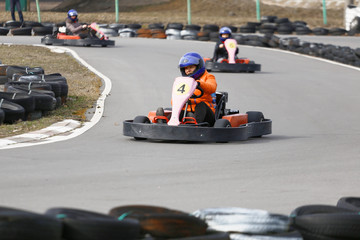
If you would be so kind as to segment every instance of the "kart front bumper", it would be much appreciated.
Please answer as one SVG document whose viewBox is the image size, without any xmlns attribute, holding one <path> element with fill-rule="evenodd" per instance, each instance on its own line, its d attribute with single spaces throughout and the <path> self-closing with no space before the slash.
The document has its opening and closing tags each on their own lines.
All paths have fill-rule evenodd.
<svg viewBox="0 0 360 240">
<path fill-rule="evenodd" d="M 133 137 L 137 139 L 167 140 L 174 141 L 208 142 L 219 142 L 242 141 L 246 140 L 252 137 L 259 137 L 263 135 L 271 134 L 272 130 L 272 120 L 266 119 L 261 122 L 253 122 L 233 128 L 218 128 L 197 126 L 191 125 L 169 126 L 166 124 L 142 123 L 133 123 L 133 120 L 127 120 L 123 122 L 123 135 Z"/>
<path fill-rule="evenodd" d="M 94 46 L 96 45 L 105 47 L 106 46 L 113 46 L 115 45 L 115 41 L 111 40 L 89 39 L 91 38 L 79 39 L 60 39 L 54 38 L 44 37 L 41 39 L 41 43 L 47 45 L 59 45 L 78 46 Z"/>
<path fill-rule="evenodd" d="M 240 63 L 231 64 L 224 62 L 225 63 L 220 63 L 216 62 L 206 61 L 205 66 L 208 71 L 221 72 L 250 72 L 261 71 L 261 66 L 260 64 L 250 63 L 246 64 Z"/>
</svg>

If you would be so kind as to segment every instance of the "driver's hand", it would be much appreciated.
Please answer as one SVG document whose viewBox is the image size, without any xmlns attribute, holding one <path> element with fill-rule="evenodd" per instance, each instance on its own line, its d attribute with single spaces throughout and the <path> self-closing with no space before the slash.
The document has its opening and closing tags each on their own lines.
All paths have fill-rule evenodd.
<svg viewBox="0 0 360 240">
<path fill-rule="evenodd" d="M 88 25 L 84 24 L 85 25 L 82 25 L 83 30 L 84 29 L 88 28 Z"/>
<path fill-rule="evenodd" d="M 224 46 L 224 44 L 220 44 L 219 47 L 219 48 L 223 48 Z"/>
</svg>

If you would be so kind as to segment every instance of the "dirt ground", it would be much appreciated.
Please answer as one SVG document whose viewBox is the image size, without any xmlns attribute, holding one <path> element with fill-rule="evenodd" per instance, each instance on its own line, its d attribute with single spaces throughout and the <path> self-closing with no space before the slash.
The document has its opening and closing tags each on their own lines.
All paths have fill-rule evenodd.
<svg viewBox="0 0 360 240">
<path fill-rule="evenodd" d="M 255 1 L 251 0 L 197 0 L 191 2 L 191 23 L 200 25 L 209 24 L 241 26 L 248 22 L 257 22 Z M 132 1 L 124 0 L 120 0 L 119 13 L 119 23 L 139 23 L 145 25 L 152 23 L 161 23 L 166 24 L 170 22 L 179 22 L 184 24 L 188 24 L 187 5 L 185 0 L 136 0 Z M 80 21 L 85 22 L 114 23 L 116 18 L 115 13 L 115 4 L 113 0 L 96 1 L 90 0 L 81 1 L 79 0 L 71 0 L 71 4 L 65 0 L 62 4 L 55 8 L 56 12 L 41 11 L 41 20 L 44 22 L 59 22 L 64 21 L 66 14 L 66 9 L 73 8 L 78 9 Z M 271 16 L 286 17 L 293 21 L 299 20 L 307 22 L 310 28 L 319 27 L 344 27 L 344 9 L 328 9 L 327 16 L 328 22 L 327 26 L 323 24 L 322 8 L 310 8 L 312 9 L 282 7 L 262 4 L 260 6 L 262 16 Z M 36 8 L 31 7 L 31 12 L 24 12 L 25 20 L 37 21 L 38 17 L 36 12 Z M 11 19 L 9 11 L 0 15 L 0 21 L 4 22 Z M 94 8 L 102 12 L 93 12 Z M 148 5 L 150 1 L 152 4 Z"/>
</svg>

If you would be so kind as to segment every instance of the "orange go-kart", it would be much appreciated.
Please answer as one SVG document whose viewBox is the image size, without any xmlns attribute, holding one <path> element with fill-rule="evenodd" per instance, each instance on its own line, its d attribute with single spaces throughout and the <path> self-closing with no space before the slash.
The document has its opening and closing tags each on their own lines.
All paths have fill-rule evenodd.
<svg viewBox="0 0 360 240">
<path fill-rule="evenodd" d="M 272 121 L 265 118 L 262 112 L 252 111 L 244 113 L 239 113 L 239 111 L 230 110 L 225 107 L 228 97 L 227 92 L 216 92 L 216 101 L 215 122 L 214 126 L 210 126 L 207 122 L 197 123 L 195 118 L 189 117 L 185 117 L 186 113 L 181 117 L 182 108 L 187 104 L 189 98 L 197 98 L 202 96 L 193 95 L 196 88 L 202 91 L 193 78 L 185 77 L 177 77 L 173 85 L 172 98 L 172 108 L 165 109 L 164 116 L 157 116 L 155 111 L 150 111 L 147 116 L 138 116 L 131 120 L 125 120 L 123 123 L 123 135 L 133 137 L 137 140 L 151 139 L 156 140 L 184 141 L 205 142 L 223 142 L 247 140 L 252 137 L 260 137 L 263 135 L 271 134 L 272 128 Z"/>
<path fill-rule="evenodd" d="M 99 45 L 103 47 L 112 46 L 116 44 L 113 40 L 109 40 L 109 38 L 101 31 L 99 27 L 96 23 L 92 23 L 89 27 L 89 37 L 85 38 L 82 39 L 80 36 L 76 35 L 70 35 L 66 33 L 66 28 L 57 32 L 53 34 L 55 35 L 47 35 L 41 39 L 41 43 L 45 44 L 46 45 L 59 45 L 82 46 L 86 46 Z"/>
</svg>

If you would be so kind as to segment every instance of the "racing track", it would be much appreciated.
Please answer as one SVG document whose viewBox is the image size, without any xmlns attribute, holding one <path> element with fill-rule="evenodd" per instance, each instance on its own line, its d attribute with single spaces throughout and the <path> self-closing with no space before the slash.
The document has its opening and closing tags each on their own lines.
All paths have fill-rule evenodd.
<svg viewBox="0 0 360 240">
<path fill-rule="evenodd" d="M 212 55 L 214 43 L 141 39 L 116 39 L 116 48 L 72 48 L 86 61 L 112 80 L 112 92 L 107 99 L 103 118 L 97 125 L 82 135 L 67 141 L 22 148 L 1 150 L 0 186 L 1 192 L 0 205 L 9 206 L 42 212 L 49 207 L 64 206 L 107 212 L 111 207 L 128 204 L 148 204 L 164 206 L 191 212 L 199 208 L 229 206 L 264 209 L 272 212 L 288 214 L 296 207 L 307 204 L 335 204 L 341 196 L 360 196 L 358 184 L 360 165 L 360 131 L 359 118 L 360 88 L 359 71 L 353 69 L 298 55 L 258 48 L 240 47 L 240 56 L 251 58 L 262 65 L 262 72 L 253 74 L 235 74 L 215 73 L 219 90 L 229 91 L 229 108 L 239 108 L 242 112 L 249 110 L 259 110 L 273 120 L 273 134 L 260 139 L 222 144 L 167 143 L 135 141 L 122 135 L 122 121 L 146 114 L 159 106 L 169 106 L 172 82 L 179 72 L 176 66 L 181 55 L 189 51 L 197 51 L 204 56 Z M 40 43 L 40 37 L 2 37 L 0 42 Z M 355 38 L 347 38 L 353 44 L 359 41 Z"/>
</svg>

